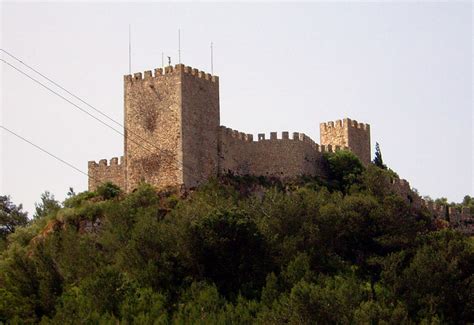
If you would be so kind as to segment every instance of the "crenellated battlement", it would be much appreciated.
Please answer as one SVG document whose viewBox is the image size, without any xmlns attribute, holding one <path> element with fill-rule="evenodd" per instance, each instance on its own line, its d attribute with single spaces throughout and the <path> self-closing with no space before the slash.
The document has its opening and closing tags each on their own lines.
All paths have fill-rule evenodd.
<svg viewBox="0 0 474 325">
<path fill-rule="evenodd" d="M 320 137 L 322 145 L 329 145 L 347 147 L 358 156 L 361 161 L 367 166 L 370 162 L 371 158 L 370 137 L 370 125 L 365 123 L 360 123 L 355 120 L 344 118 L 345 119 L 320 123 Z"/>
<path fill-rule="evenodd" d="M 114 157 L 109 160 L 105 159 L 101 159 L 99 162 L 93 161 L 88 161 L 89 188 L 90 192 L 94 190 L 102 183 L 109 181 L 123 188 L 125 184 L 125 159 L 123 156 L 119 159 L 118 157 Z"/>
<path fill-rule="evenodd" d="M 125 75 L 124 78 L 125 82 L 137 82 L 145 80 L 149 80 L 155 78 L 159 78 L 170 75 L 181 74 L 186 74 L 195 77 L 199 79 L 206 80 L 214 83 L 218 83 L 219 77 L 191 67 L 182 64 L 178 64 L 174 66 L 167 66 L 163 69 L 164 68 L 157 68 L 152 71 L 148 70 L 143 72 L 138 72 L 133 74 Z"/>
<path fill-rule="evenodd" d="M 262 141 L 266 141 L 266 142 L 286 140 L 289 141 L 298 141 L 310 143 L 314 143 L 314 141 L 309 137 L 303 133 L 295 132 L 293 132 L 291 137 L 290 138 L 290 133 L 287 131 L 282 131 L 279 136 L 278 132 L 270 132 L 268 139 L 265 133 L 258 133 L 256 142 Z"/>
<path fill-rule="evenodd" d="M 269 144 L 282 141 L 288 141 L 291 146 L 291 142 L 299 142 L 306 143 L 317 152 L 323 153 L 326 152 L 335 152 L 341 150 L 349 150 L 348 146 L 328 145 L 320 145 L 304 133 L 297 132 L 293 132 L 290 138 L 290 133 L 287 131 L 279 132 L 270 132 L 270 136 L 268 138 L 265 133 L 258 133 L 256 139 L 252 134 L 248 134 L 223 126 L 220 127 L 222 133 L 227 136 L 234 139 L 247 143 L 267 143 Z"/>
<path fill-rule="evenodd" d="M 239 140 L 246 142 L 252 142 L 253 140 L 253 135 L 251 134 L 246 134 L 237 130 L 232 129 L 224 126 L 220 126 L 220 129 L 223 134 L 233 138 Z"/>
<path fill-rule="evenodd" d="M 342 120 L 330 121 L 328 122 L 320 123 L 320 128 L 324 130 L 327 130 L 333 128 L 341 129 L 346 128 L 353 128 L 357 129 L 366 130 L 366 131 L 370 130 L 370 125 L 365 123 L 360 123 L 355 120 L 349 119 L 350 118 L 345 118 Z"/>
<path fill-rule="evenodd" d="M 124 164 L 124 158 L 122 155 L 120 158 L 120 161 L 118 157 L 114 157 L 109 160 L 111 161 L 109 161 L 106 159 L 100 159 L 98 163 L 95 161 L 89 161 L 88 163 L 88 167 L 90 168 L 99 167 L 103 167 L 120 166 Z"/>
</svg>

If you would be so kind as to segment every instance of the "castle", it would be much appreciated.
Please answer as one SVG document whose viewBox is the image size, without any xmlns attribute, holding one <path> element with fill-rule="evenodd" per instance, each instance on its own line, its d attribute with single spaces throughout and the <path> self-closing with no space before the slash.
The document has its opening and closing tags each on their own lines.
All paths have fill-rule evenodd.
<svg viewBox="0 0 474 325">
<path fill-rule="evenodd" d="M 282 132 L 280 137 L 273 131 L 268 140 L 264 134 L 258 134 L 257 140 L 250 134 L 245 134 L 220 125 L 219 88 L 219 77 L 180 64 L 162 69 L 155 69 L 154 74 L 150 71 L 124 76 L 124 156 L 120 158 L 112 158 L 109 165 L 106 159 L 88 162 L 89 190 L 95 190 L 102 182 L 111 181 L 129 193 L 141 182 L 146 182 L 158 188 L 178 187 L 193 188 L 210 178 L 230 172 L 237 175 L 271 176 L 285 179 L 302 175 L 325 176 L 325 170 L 323 166 L 323 153 L 344 149 L 354 152 L 364 164 L 369 164 L 371 155 L 370 134 L 370 125 L 347 119 L 320 124 L 320 146 L 303 133 L 293 133 L 291 137 L 288 132 Z"/>
<path fill-rule="evenodd" d="M 157 189 L 174 188 L 192 189 L 210 178 L 225 174 L 268 176 L 289 179 L 302 175 L 327 177 L 322 158 L 324 153 L 343 149 L 352 151 L 367 166 L 371 159 L 370 125 L 347 119 L 320 124 L 320 146 L 305 134 L 282 132 L 280 137 L 273 131 L 267 140 L 264 134 L 259 134 L 255 140 L 251 134 L 246 134 L 220 125 L 219 90 L 219 77 L 180 64 L 161 69 L 128 75 L 124 76 L 124 157 L 119 158 L 88 162 L 89 190 L 94 191 L 100 184 L 109 181 L 117 185 L 127 192 L 132 192 L 142 181 L 154 185 Z M 405 179 L 394 178 L 391 185 L 391 191 L 401 196 L 409 205 L 418 209 L 425 207 L 435 220 L 468 234 L 474 234 L 474 221 L 468 208 L 459 210 L 423 200 Z"/>
</svg>

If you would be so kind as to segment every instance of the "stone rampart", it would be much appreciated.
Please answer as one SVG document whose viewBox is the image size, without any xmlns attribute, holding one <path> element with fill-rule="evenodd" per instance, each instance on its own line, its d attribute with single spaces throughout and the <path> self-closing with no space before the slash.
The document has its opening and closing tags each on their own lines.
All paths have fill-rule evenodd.
<svg viewBox="0 0 474 325">
<path fill-rule="evenodd" d="M 120 162 L 117 157 L 113 157 L 115 158 L 110 159 L 110 163 L 105 159 L 100 160 L 99 163 L 92 161 L 88 161 L 89 191 L 94 191 L 101 184 L 105 182 L 111 182 L 120 187 L 125 189 L 125 179 L 124 158 L 120 156 Z"/>
<path fill-rule="evenodd" d="M 322 145 L 337 145 L 343 147 L 349 147 L 351 151 L 355 153 L 365 165 L 369 164 L 371 159 L 370 132 L 370 125 L 346 118 L 342 120 L 332 121 L 320 124 L 320 141 Z"/>
<path fill-rule="evenodd" d="M 393 192 L 396 193 L 406 200 L 406 203 L 418 209 L 422 207 L 426 208 L 434 220 L 442 220 L 442 222 L 454 229 L 458 230 L 466 234 L 470 235 L 474 234 L 474 219 L 470 212 L 470 209 L 466 207 L 459 209 L 456 207 L 448 207 L 445 205 L 435 203 L 430 200 L 423 200 L 416 192 L 412 190 L 408 181 L 401 179 L 394 179 L 391 184 Z"/>
<path fill-rule="evenodd" d="M 268 139 L 265 134 L 259 133 L 255 141 L 252 134 L 247 134 L 221 126 L 219 138 L 219 173 L 224 174 L 230 172 L 239 175 L 243 175 L 247 174 L 261 176 L 270 176 L 282 178 L 292 178 L 302 175 L 320 176 L 325 177 L 327 173 L 324 168 L 322 154 L 325 152 L 332 152 L 343 149 L 348 149 L 330 145 L 321 146 L 316 143 L 309 137 L 303 133 L 293 132 L 291 138 L 289 132 L 282 132 L 279 138 L 277 132 L 271 132 Z"/>
</svg>

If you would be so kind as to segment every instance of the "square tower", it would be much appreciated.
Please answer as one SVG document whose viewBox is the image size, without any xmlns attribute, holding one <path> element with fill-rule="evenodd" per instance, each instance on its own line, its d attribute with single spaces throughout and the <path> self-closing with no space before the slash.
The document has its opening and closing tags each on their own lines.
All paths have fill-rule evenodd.
<svg viewBox="0 0 474 325">
<path fill-rule="evenodd" d="M 124 97 L 125 141 L 124 145 L 125 161 L 125 177 L 126 191 L 129 192 L 136 188 L 140 182 L 147 182 L 159 188 L 182 186 L 189 188 L 197 185 L 212 176 L 216 176 L 218 162 L 217 145 L 220 120 L 219 113 L 219 78 L 180 64 L 174 67 L 169 66 L 164 69 L 156 69 L 153 75 L 151 71 L 125 76 L 124 87 Z"/>
<path fill-rule="evenodd" d="M 330 145 L 335 146 L 348 147 L 353 153 L 357 155 L 363 164 L 366 165 L 370 163 L 371 159 L 370 128 L 370 124 L 358 123 L 357 121 L 346 118 L 334 122 L 320 123 L 320 145 Z"/>
</svg>

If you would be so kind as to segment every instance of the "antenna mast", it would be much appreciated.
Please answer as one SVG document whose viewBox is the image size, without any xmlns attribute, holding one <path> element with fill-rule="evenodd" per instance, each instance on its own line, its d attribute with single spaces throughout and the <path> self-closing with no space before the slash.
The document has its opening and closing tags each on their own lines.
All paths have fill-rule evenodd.
<svg viewBox="0 0 474 325">
<path fill-rule="evenodd" d="M 211 42 L 210 48 L 211 54 L 210 52 L 211 58 L 211 73 L 213 76 L 213 42 Z"/>
<path fill-rule="evenodd" d="M 129 74 L 131 74 L 131 24 L 129 24 Z"/>
<path fill-rule="evenodd" d="M 180 29 L 178 29 L 178 59 L 180 65 L 181 63 L 181 48 L 180 33 Z"/>
</svg>

